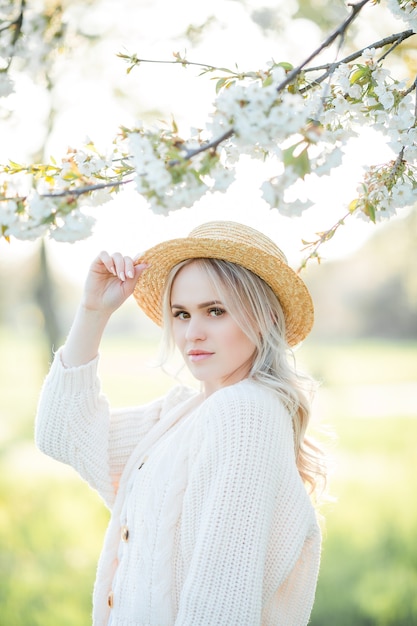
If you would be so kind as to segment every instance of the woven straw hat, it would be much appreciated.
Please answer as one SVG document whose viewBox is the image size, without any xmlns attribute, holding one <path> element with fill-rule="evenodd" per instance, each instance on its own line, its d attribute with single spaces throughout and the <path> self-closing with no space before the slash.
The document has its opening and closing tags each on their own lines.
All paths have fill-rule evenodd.
<svg viewBox="0 0 417 626">
<path fill-rule="evenodd" d="M 196 227 L 187 237 L 170 240 L 156 245 L 143 254 L 135 263 L 145 262 L 151 265 L 140 275 L 133 294 L 139 306 L 157 324 L 162 327 L 162 297 L 169 272 L 177 264 L 185 260 L 197 258 L 214 258 L 229 261 L 244 267 L 261 277 L 272 289 L 278 298 L 282 307 L 286 323 L 286 337 L 289 345 L 294 346 L 305 338 L 313 327 L 314 311 L 311 297 L 304 283 L 293 270 L 289 267 L 285 256 L 275 243 L 257 230 L 238 223 L 227 221 L 215 221 Z"/>
</svg>

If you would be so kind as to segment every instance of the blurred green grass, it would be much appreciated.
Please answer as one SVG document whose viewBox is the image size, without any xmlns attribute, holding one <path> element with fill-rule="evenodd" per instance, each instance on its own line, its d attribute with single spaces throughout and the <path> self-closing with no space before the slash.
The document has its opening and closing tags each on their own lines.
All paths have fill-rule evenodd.
<svg viewBox="0 0 417 626">
<path fill-rule="evenodd" d="M 392 344 L 380 342 L 364 342 L 349 344 L 305 344 L 297 355 L 303 366 L 323 382 L 316 411 L 338 436 L 331 448 L 334 464 L 329 488 L 337 500 L 322 507 L 325 518 L 323 557 L 316 601 L 311 622 L 312 626 L 411 626 L 417 623 L 417 503 L 416 496 L 417 456 L 415 450 L 417 435 L 417 406 L 415 388 L 417 377 L 417 344 Z M 0 436 L 0 624 L 12 626 L 88 626 L 91 622 L 91 596 L 96 564 L 109 514 L 98 498 L 71 470 L 41 455 L 33 445 L 33 421 L 40 387 L 47 370 L 47 361 L 39 338 L 0 330 L 0 385 L 1 407 Z M 146 401 L 166 391 L 172 384 L 172 379 L 150 365 L 157 351 L 154 341 L 136 343 L 132 338 L 109 336 L 103 342 L 100 369 L 103 387 L 113 405 L 129 405 Z"/>
</svg>

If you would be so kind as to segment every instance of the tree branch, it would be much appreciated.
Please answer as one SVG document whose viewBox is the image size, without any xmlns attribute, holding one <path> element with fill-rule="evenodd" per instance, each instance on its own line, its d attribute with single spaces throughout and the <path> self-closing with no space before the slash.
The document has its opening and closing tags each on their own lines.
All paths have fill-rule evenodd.
<svg viewBox="0 0 417 626">
<path fill-rule="evenodd" d="M 389 52 L 395 47 L 411 36 L 417 34 L 411 29 L 394 34 L 383 39 L 368 45 L 365 47 L 345 57 L 336 63 L 339 64 L 345 64 L 355 60 L 360 57 L 361 57 L 365 50 L 372 48 L 380 48 L 390 44 L 395 43 L 395 45 Z M 305 69 L 305 73 L 310 72 L 333 69 L 335 63 L 329 63 Z M 329 75 L 327 73 L 314 82 L 322 82 Z M 386 54 L 378 60 L 385 58 Z"/>
<path fill-rule="evenodd" d="M 315 233 L 320 237 L 315 241 L 309 243 L 305 242 L 306 244 L 303 250 L 313 249 L 302 261 L 300 266 L 297 271 L 298 274 L 306 267 L 309 260 L 316 258 L 320 261 L 320 257 L 318 251 L 323 244 L 333 238 L 336 232 L 340 227 L 344 225 L 346 219 L 353 214 L 349 212 L 335 223 L 332 227 L 325 231 L 319 233 Z"/>
<path fill-rule="evenodd" d="M 417 76 L 409 88 L 402 94 L 403 96 L 404 97 L 416 90 L 417 92 Z M 416 102 L 415 117 L 417 121 L 417 97 L 416 99 Z"/>
<path fill-rule="evenodd" d="M 100 183 L 96 184 L 69 190 L 64 190 L 59 192 L 55 192 L 40 194 L 41 198 L 55 198 L 69 196 L 80 196 L 84 194 L 92 191 L 99 190 L 107 188 L 117 187 L 133 182 L 133 179 L 126 180 L 120 181 L 115 181 L 107 183 Z"/>
<path fill-rule="evenodd" d="M 137 58 L 136 55 L 128 55 L 120 53 L 116 55 L 116 56 L 130 62 L 131 64 L 131 68 L 142 63 L 163 64 L 172 64 L 186 66 L 193 66 L 201 68 L 208 72 L 219 71 L 229 73 L 238 76 L 253 76 L 255 72 L 233 72 L 233 71 L 223 67 L 219 67 L 204 63 L 198 62 L 190 61 L 182 57 L 177 53 L 174 52 L 175 60 L 161 60 Z"/>
<path fill-rule="evenodd" d="M 211 141 L 203 144 L 198 148 L 191 150 L 187 150 L 184 155 L 183 160 L 189 160 L 197 155 L 201 153 L 212 149 L 216 150 L 216 149 L 222 142 L 234 135 L 234 129 L 230 128 L 218 138 Z M 181 162 L 179 159 L 175 159 L 168 162 L 168 166 L 173 166 Z"/>
<path fill-rule="evenodd" d="M 350 5 L 352 9 L 351 13 L 338 28 L 329 35 L 325 41 L 298 66 L 292 70 L 277 88 L 278 92 L 286 88 L 300 73 L 309 62 L 317 56 L 325 49 L 331 45 L 338 37 L 342 37 L 350 25 L 356 18 L 362 9 L 370 0 L 363 0 L 355 4 Z"/>
</svg>

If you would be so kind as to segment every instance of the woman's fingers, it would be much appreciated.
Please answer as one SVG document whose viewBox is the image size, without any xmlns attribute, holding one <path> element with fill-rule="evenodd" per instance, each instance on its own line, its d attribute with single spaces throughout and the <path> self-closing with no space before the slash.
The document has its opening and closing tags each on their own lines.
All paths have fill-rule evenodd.
<svg viewBox="0 0 417 626">
<path fill-rule="evenodd" d="M 132 258 L 128 256 L 124 256 L 125 270 L 125 276 L 129 279 L 133 279 L 135 274 L 134 269 L 134 263 Z"/>
<path fill-rule="evenodd" d="M 114 265 L 116 272 L 116 274 L 123 283 L 126 279 L 126 264 L 125 259 L 128 257 L 125 257 L 120 253 L 117 252 L 112 255 Z"/>
<path fill-rule="evenodd" d="M 116 271 L 113 257 L 106 251 L 103 251 L 99 253 L 98 259 L 104 266 L 107 270 L 115 276 L 116 276 Z"/>
<path fill-rule="evenodd" d="M 129 256 L 124 256 L 120 253 L 116 252 L 111 255 L 107 251 L 102 251 L 98 257 L 106 269 L 112 274 L 117 277 L 123 282 L 129 279 L 137 278 L 143 270 L 147 267 L 147 263 L 136 264 L 134 260 Z"/>
</svg>

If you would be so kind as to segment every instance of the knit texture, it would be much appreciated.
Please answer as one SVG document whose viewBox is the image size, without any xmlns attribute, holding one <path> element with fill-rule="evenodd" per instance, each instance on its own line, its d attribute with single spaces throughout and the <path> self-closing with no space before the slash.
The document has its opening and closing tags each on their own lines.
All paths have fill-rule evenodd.
<svg viewBox="0 0 417 626">
<path fill-rule="evenodd" d="M 215 392 L 207 399 L 185 387 L 176 387 L 168 395 L 145 406 L 113 411 L 101 394 L 97 373 L 97 359 L 82 367 L 65 369 L 58 353 L 45 382 L 39 404 L 36 426 L 36 442 L 43 452 L 74 467 L 102 497 L 112 512 L 99 563 L 94 593 L 93 626 L 107 626 L 111 614 L 111 626 L 303 626 L 308 623 L 314 599 L 319 566 L 321 538 L 314 510 L 296 469 L 291 418 L 276 395 L 253 381 L 245 380 Z M 107 600 L 110 591 L 113 595 L 113 607 L 109 608 Z M 128 538 L 122 534 L 128 528 Z"/>
</svg>

